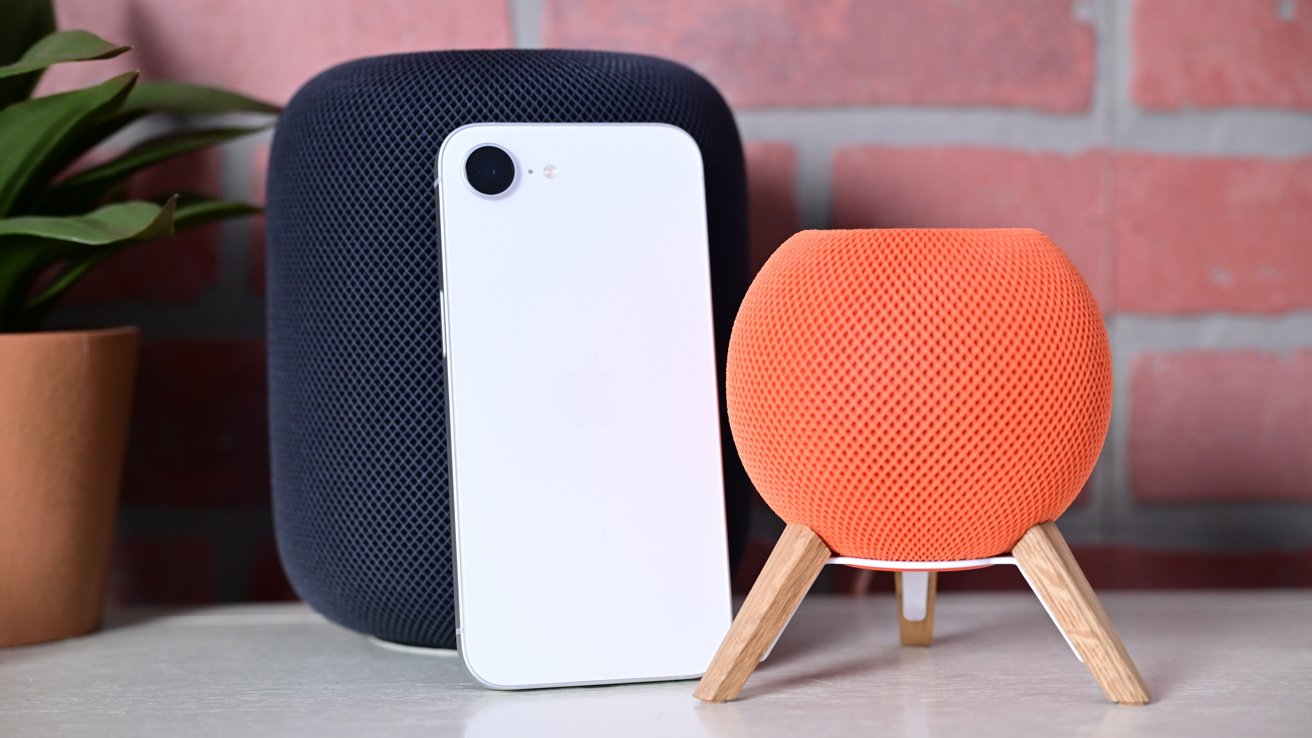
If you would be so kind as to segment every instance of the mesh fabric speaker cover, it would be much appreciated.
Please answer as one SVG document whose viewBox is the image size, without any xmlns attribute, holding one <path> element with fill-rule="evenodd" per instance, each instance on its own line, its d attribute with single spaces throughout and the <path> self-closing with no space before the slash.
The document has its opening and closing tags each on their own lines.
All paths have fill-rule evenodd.
<svg viewBox="0 0 1312 738">
<path fill-rule="evenodd" d="M 308 83 L 291 101 L 280 120 L 273 145 L 268 184 L 268 324 L 271 440 L 275 521 L 282 561 L 298 594 L 332 620 L 392 641 L 433 646 L 455 646 L 443 369 L 440 353 L 438 216 L 433 185 L 436 155 L 448 132 L 474 122 L 662 122 L 682 127 L 698 142 L 704 159 L 718 350 L 723 367 L 729 329 L 747 280 L 745 184 L 740 140 L 730 111 L 711 84 L 684 67 L 651 57 L 591 52 L 509 50 L 407 54 L 361 60 L 333 68 Z M 724 456 L 731 546 L 741 546 L 750 488 L 726 428 Z"/>
<path fill-rule="evenodd" d="M 1055 519 L 1070 505 L 1093 469 L 1108 426 L 1112 388 L 1109 344 L 1098 306 L 1076 268 L 1044 234 L 1031 230 L 821 230 L 798 233 L 777 250 L 750 286 L 734 326 L 729 351 L 727 382 L 729 420 L 747 471 L 767 502 L 786 521 L 810 526 L 837 554 L 896 561 L 937 561 L 979 558 L 1006 552 L 1034 524 Z"/>
</svg>

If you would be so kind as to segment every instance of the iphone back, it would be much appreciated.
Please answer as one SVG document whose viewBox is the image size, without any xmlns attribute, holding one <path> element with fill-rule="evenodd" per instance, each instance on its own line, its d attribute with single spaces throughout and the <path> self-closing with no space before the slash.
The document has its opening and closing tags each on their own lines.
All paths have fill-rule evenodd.
<svg viewBox="0 0 1312 738">
<path fill-rule="evenodd" d="M 731 622 L 703 173 L 699 148 L 684 130 L 660 124 L 479 124 L 455 130 L 443 144 L 437 167 L 442 234 L 444 348 L 447 374 L 460 652 L 471 674 L 489 687 L 516 688 L 693 678 L 705 669 Z"/>
</svg>

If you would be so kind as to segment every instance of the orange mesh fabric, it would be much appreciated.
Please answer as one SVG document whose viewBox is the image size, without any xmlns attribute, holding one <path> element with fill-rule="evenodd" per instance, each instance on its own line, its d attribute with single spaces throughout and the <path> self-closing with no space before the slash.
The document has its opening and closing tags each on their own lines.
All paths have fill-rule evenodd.
<svg viewBox="0 0 1312 738">
<path fill-rule="evenodd" d="M 790 239 L 770 258 L 750 287 L 735 322 L 728 355 L 727 404 L 733 434 L 749 475 L 769 505 L 787 522 L 806 524 L 840 555 L 903 561 L 960 560 L 1006 553 L 1029 526 L 1056 518 L 1069 506 L 1092 471 L 1108 427 L 1112 390 L 1110 349 L 1099 309 L 1078 271 L 1045 234 L 1029 229 L 803 231 Z"/>
</svg>

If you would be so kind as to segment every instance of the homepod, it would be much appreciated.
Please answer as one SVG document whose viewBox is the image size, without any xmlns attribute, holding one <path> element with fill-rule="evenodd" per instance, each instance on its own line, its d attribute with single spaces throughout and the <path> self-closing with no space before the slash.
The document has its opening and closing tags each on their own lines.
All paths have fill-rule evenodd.
<svg viewBox="0 0 1312 738">
<path fill-rule="evenodd" d="M 441 348 L 439 216 L 434 187 L 436 158 L 448 133 L 470 123 L 528 122 L 665 123 L 684 129 L 696 142 L 703 158 L 717 355 L 723 372 L 730 326 L 747 282 L 746 199 L 742 148 L 732 114 L 712 84 L 685 67 L 653 57 L 588 51 L 500 50 L 413 53 L 358 60 L 330 69 L 307 83 L 290 101 L 275 132 L 268 178 L 267 316 L 273 497 L 278 546 L 289 579 L 302 599 L 339 624 L 395 642 L 442 648 L 456 645 L 444 372 Z M 722 416 L 726 503 L 731 553 L 741 549 L 751 491 Z M 493 151 L 478 163 L 479 186 L 493 193 L 503 188 Z"/>
<path fill-rule="evenodd" d="M 1095 466 L 1108 427 L 1112 394 L 1111 351 L 1099 308 L 1083 279 L 1061 250 L 1043 233 L 1026 229 L 897 229 L 801 232 L 780 246 L 751 284 L 733 327 L 726 377 L 729 421 L 747 472 L 769 505 L 788 526 L 697 691 L 697 697 L 710 702 L 734 698 L 825 562 L 897 571 L 903 643 L 926 646 L 931 638 L 936 572 L 1014 562 L 1018 565 L 1070 644 L 1114 702 L 1143 703 L 1149 699 L 1142 680 L 1053 522 L 1072 503 Z"/>
</svg>

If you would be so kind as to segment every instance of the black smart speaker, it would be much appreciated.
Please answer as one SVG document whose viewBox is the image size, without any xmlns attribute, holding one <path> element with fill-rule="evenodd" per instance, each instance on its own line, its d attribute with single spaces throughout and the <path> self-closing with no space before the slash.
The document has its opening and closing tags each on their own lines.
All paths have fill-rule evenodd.
<svg viewBox="0 0 1312 738">
<path fill-rule="evenodd" d="M 455 647 L 455 623 L 444 377 L 440 348 L 438 214 L 434 186 L 435 159 L 447 133 L 465 124 L 485 122 L 656 122 L 680 126 L 698 142 L 704 162 L 716 334 L 721 380 L 732 321 L 749 280 L 743 151 L 731 111 L 713 86 L 691 70 L 666 60 L 629 54 L 550 50 L 421 52 L 365 59 L 336 66 L 307 83 L 285 108 L 274 137 L 268 180 L 267 295 L 271 448 L 275 523 L 281 560 L 297 593 L 324 615 L 342 625 L 391 641 L 431 647 Z M 736 562 L 744 543 L 751 490 L 721 411 L 731 560 Z"/>
</svg>

